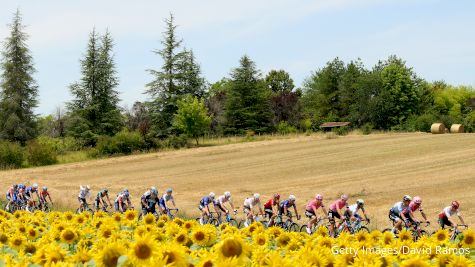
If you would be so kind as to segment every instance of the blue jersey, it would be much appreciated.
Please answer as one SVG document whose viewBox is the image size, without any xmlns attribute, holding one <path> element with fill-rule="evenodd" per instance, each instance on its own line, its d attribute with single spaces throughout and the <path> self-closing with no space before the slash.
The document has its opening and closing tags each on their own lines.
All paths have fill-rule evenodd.
<svg viewBox="0 0 475 267">
<path fill-rule="evenodd" d="M 32 193 L 37 193 L 37 189 L 35 189 L 32 187 L 27 187 L 25 191 L 25 195 L 28 195 L 26 196 L 31 197 Z"/>
<path fill-rule="evenodd" d="M 214 203 L 213 199 L 211 197 L 207 196 L 206 196 L 202 198 L 200 202 L 200 205 L 204 207 L 210 205 L 208 204 Z"/>
<path fill-rule="evenodd" d="M 290 200 L 285 200 L 281 202 L 280 205 L 281 208 L 289 208 L 293 206 L 294 208 L 295 206 L 295 202 L 292 204 L 290 204 Z"/>
</svg>

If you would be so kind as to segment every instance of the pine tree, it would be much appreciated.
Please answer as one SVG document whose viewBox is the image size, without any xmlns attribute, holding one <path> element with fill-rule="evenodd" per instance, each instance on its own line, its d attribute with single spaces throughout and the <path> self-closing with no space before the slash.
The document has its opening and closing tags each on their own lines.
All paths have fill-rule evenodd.
<svg viewBox="0 0 475 267">
<path fill-rule="evenodd" d="M 166 26 L 166 30 L 163 34 L 163 39 L 161 42 L 163 46 L 162 50 L 154 51 L 163 59 L 163 64 L 160 70 L 148 70 L 154 77 L 153 81 L 147 84 L 147 89 L 145 93 L 151 97 L 151 101 L 148 103 L 153 133 L 158 136 L 165 136 L 171 134 L 174 130 L 172 125 L 173 117 L 178 109 L 177 103 L 183 96 L 187 94 L 201 98 L 204 94 L 207 83 L 201 76 L 201 71 L 200 66 L 196 63 L 193 52 L 185 49 L 179 50 L 182 42 L 176 35 L 176 30 L 177 26 L 174 23 L 174 17 L 171 13 L 169 18 L 165 20 Z"/>
<path fill-rule="evenodd" d="M 271 122 L 272 116 L 269 98 L 271 93 L 265 88 L 265 83 L 261 78 L 261 74 L 256 68 L 255 64 L 248 56 L 243 56 L 240 61 L 240 66 L 232 71 L 230 86 L 228 90 L 228 96 L 226 102 L 226 124 L 225 133 L 243 133 L 249 130 L 260 133 L 271 131 Z"/>
<path fill-rule="evenodd" d="M 113 46 L 113 42 L 109 32 L 100 37 L 94 29 L 90 35 L 86 54 L 84 58 L 80 60 L 81 64 L 81 72 L 82 76 L 80 82 L 71 85 L 70 90 L 74 98 L 68 105 L 71 118 L 68 129 L 69 134 L 78 138 L 84 139 L 87 144 L 94 144 L 95 140 L 98 135 L 113 135 L 121 130 L 122 124 L 120 110 L 118 106 L 119 100 L 119 94 L 116 90 L 118 83 L 112 51 Z"/>
<path fill-rule="evenodd" d="M 21 15 L 18 9 L 14 16 L 10 34 L 6 39 L 2 53 L 2 61 L 0 67 L 2 71 L 1 75 L 0 94 L 0 138 L 12 141 L 17 141 L 23 144 L 27 141 L 35 137 L 37 133 L 36 116 L 33 110 L 37 105 L 38 88 L 32 75 L 35 71 L 31 54 L 26 44 L 27 38 L 27 34 L 23 30 Z"/>
</svg>

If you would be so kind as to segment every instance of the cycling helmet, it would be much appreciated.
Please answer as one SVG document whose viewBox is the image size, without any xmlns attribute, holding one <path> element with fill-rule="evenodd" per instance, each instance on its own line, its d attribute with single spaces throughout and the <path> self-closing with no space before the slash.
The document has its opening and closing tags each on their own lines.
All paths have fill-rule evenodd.
<svg viewBox="0 0 475 267">
<path fill-rule="evenodd" d="M 131 196 L 130 195 L 128 190 L 126 190 L 122 193 L 127 197 Z"/>
<path fill-rule="evenodd" d="M 38 187 L 38 183 L 37 185 L 36 183 L 32 185 L 32 188 L 37 189 Z"/>
<path fill-rule="evenodd" d="M 421 197 L 417 196 L 416 195 L 413 199 L 414 203 L 419 204 L 423 203 L 422 202 L 422 201 Z"/>
<path fill-rule="evenodd" d="M 172 193 L 172 188 L 168 188 L 166 191 L 166 193 Z"/>
<path fill-rule="evenodd" d="M 254 199 L 259 199 L 260 198 L 260 194 L 256 193 L 253 195 Z"/>
<path fill-rule="evenodd" d="M 49 189 L 45 186 L 41 189 L 43 189 L 43 191 L 47 191 Z"/>
<path fill-rule="evenodd" d="M 126 187 L 123 191 L 123 192 L 127 192 L 128 194 L 129 191 Z"/>
<path fill-rule="evenodd" d="M 16 185 L 15 183 L 13 186 L 14 189 L 17 189 L 18 187 L 17 183 Z"/>
<path fill-rule="evenodd" d="M 364 205 L 364 200 L 363 199 L 359 199 L 356 201 L 357 205 L 362 206 Z"/>
<path fill-rule="evenodd" d="M 101 190 L 106 194 L 108 194 L 108 190 L 109 189 L 105 188 Z"/>
<path fill-rule="evenodd" d="M 86 185 L 85 188 L 88 192 L 90 190 L 90 186 L 88 185 Z"/>
<path fill-rule="evenodd" d="M 149 191 L 152 193 L 156 195 L 158 195 L 158 192 L 156 188 L 152 187 L 153 188 Z"/>
<path fill-rule="evenodd" d="M 214 192 L 210 192 L 209 195 L 209 197 L 214 198 L 215 198 L 215 193 Z"/>
<path fill-rule="evenodd" d="M 151 191 L 156 190 L 157 190 L 156 187 L 152 186 L 150 189 Z"/>
<path fill-rule="evenodd" d="M 280 194 L 276 193 L 272 196 L 275 197 L 273 198 L 280 199 Z"/>
<path fill-rule="evenodd" d="M 289 200 L 294 201 L 296 200 L 296 197 L 294 195 L 290 195 L 289 198 Z"/>
<path fill-rule="evenodd" d="M 406 195 L 403 197 L 403 201 L 411 201 L 412 199 L 412 197 L 408 195 Z"/>
<path fill-rule="evenodd" d="M 320 194 L 316 194 L 315 199 L 318 200 L 323 200 L 323 196 Z"/>
<path fill-rule="evenodd" d="M 454 209 L 458 209 L 460 205 L 459 202 L 460 201 L 454 200 L 451 205 Z"/>
<path fill-rule="evenodd" d="M 348 195 L 344 194 L 343 195 L 342 194 L 340 198 L 345 201 L 349 200 L 348 199 Z"/>
</svg>

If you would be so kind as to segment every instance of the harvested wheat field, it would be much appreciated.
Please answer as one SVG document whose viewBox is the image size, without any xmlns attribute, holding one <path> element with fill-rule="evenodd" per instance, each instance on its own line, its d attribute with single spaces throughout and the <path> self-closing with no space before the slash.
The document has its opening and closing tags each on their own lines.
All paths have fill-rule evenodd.
<svg viewBox="0 0 475 267">
<path fill-rule="evenodd" d="M 197 215 L 197 205 L 201 197 L 211 191 L 221 194 L 226 190 L 231 191 L 236 205 L 241 206 L 244 198 L 257 191 L 265 198 L 278 191 L 284 197 L 291 193 L 297 196 L 297 203 L 302 213 L 305 203 L 318 192 L 323 194 L 327 205 L 343 192 L 349 194 L 351 203 L 358 198 L 365 198 L 368 211 L 373 219 L 371 227 L 381 229 L 389 225 L 387 214 L 389 208 L 405 194 L 420 195 L 424 200 L 423 205 L 435 228 L 437 213 L 453 199 L 461 200 L 461 211 L 469 225 L 475 224 L 475 134 L 439 135 L 413 133 L 401 134 L 352 135 L 329 140 L 322 135 L 302 136 L 285 139 L 235 144 L 140 155 L 29 169 L 6 171 L 0 172 L 0 186 L 6 191 L 8 186 L 15 181 L 35 182 L 49 187 L 54 201 L 72 207 L 77 207 L 77 194 L 80 184 L 90 184 L 94 192 L 103 187 L 108 187 L 114 192 L 126 187 L 131 191 L 134 204 L 138 205 L 140 196 L 148 187 L 155 185 L 161 193 L 167 187 L 173 187 L 178 207 L 190 215 Z"/>
</svg>

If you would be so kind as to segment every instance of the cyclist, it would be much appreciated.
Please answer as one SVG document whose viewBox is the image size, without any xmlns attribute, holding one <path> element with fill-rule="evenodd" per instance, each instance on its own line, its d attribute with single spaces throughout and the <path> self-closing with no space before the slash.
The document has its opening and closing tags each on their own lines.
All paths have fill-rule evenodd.
<svg viewBox="0 0 475 267">
<path fill-rule="evenodd" d="M 330 236 L 334 238 L 335 232 L 335 227 L 336 225 L 335 218 L 340 219 L 340 223 L 344 222 L 343 221 L 344 215 L 343 207 L 344 208 L 348 209 L 348 205 L 347 200 L 348 202 L 348 196 L 344 193 L 341 197 L 332 203 L 329 208 L 328 216 L 330 224 Z"/>
<path fill-rule="evenodd" d="M 369 224 L 370 220 L 365 211 L 364 205 L 365 203 L 363 199 L 358 199 L 355 204 L 349 206 L 345 215 L 346 215 L 347 219 L 349 219 L 353 221 L 357 220 L 358 221 L 363 221 L 362 216 L 360 216 L 358 212 L 361 210 L 362 214 L 363 213 L 365 219 Z"/>
<path fill-rule="evenodd" d="M 445 207 L 439 215 L 439 217 L 438 221 L 442 229 L 444 230 L 445 226 L 453 227 L 458 225 L 455 222 L 451 217 L 455 215 L 459 218 L 460 222 L 465 225 L 465 223 L 459 210 L 460 205 L 458 200 L 454 200 L 451 204 L 450 206 Z"/>
<path fill-rule="evenodd" d="M 412 197 L 408 195 L 405 195 L 402 201 L 395 203 L 393 207 L 390 209 L 389 213 L 389 217 L 391 221 L 392 221 L 394 225 L 392 229 L 392 233 L 396 233 L 396 230 L 401 231 L 402 229 L 402 225 L 403 221 L 406 225 L 409 225 L 409 221 L 405 215 L 403 213 L 404 210 L 408 208 L 411 201 L 412 201 Z"/>
<path fill-rule="evenodd" d="M 155 187 L 151 187 L 151 189 L 145 192 L 141 197 L 141 202 L 142 214 L 144 217 L 147 213 L 151 213 L 153 214 L 157 217 L 159 216 L 155 209 L 156 204 L 158 206 L 159 199 L 158 196 L 158 192 L 156 188 Z"/>
<path fill-rule="evenodd" d="M 253 208 L 257 206 L 259 210 L 260 215 L 264 217 L 264 214 L 261 201 L 260 200 L 260 194 L 256 193 L 252 196 L 254 197 L 247 198 L 245 199 L 243 207 L 244 212 L 246 215 L 246 219 L 244 223 L 245 226 L 248 227 L 250 223 L 254 222 L 254 216 Z"/>
<path fill-rule="evenodd" d="M 414 219 L 414 212 L 419 209 L 420 212 L 426 223 L 430 222 L 427 219 L 426 215 L 423 211 L 422 206 L 421 208 L 422 201 L 421 197 L 417 196 L 415 196 L 407 208 L 403 211 L 403 215 L 408 219 L 411 224 L 413 223 L 417 223 L 418 221 Z"/>
<path fill-rule="evenodd" d="M 296 206 L 296 198 L 294 195 L 290 195 L 288 199 L 283 201 L 280 203 L 279 212 L 279 216 L 285 215 L 289 217 L 290 217 L 290 213 L 289 208 L 292 207 L 293 207 L 294 210 L 298 221 L 299 219 L 300 221 L 300 216 L 298 213 Z"/>
<path fill-rule="evenodd" d="M 80 204 L 80 208 L 84 208 L 88 205 L 86 199 L 91 197 L 90 186 L 88 185 L 84 186 L 80 185 L 80 191 L 78 195 L 78 200 Z"/>
<path fill-rule="evenodd" d="M 37 200 L 39 203 L 40 199 L 38 192 L 38 184 L 34 183 L 31 187 L 26 188 L 25 193 L 25 197 L 27 201 L 27 209 L 31 211 L 36 207 L 36 202 L 34 199 L 34 195 L 36 195 Z"/>
<path fill-rule="evenodd" d="M 115 201 L 115 210 L 121 213 L 125 212 L 127 209 L 132 208 L 133 208 L 130 198 L 130 194 L 128 190 L 129 189 L 124 189 L 122 192 L 118 193 L 116 198 Z M 127 205 L 126 203 L 127 201 Z"/>
<path fill-rule="evenodd" d="M 45 208 L 45 206 L 48 202 L 46 198 L 48 197 L 51 204 L 53 204 L 51 197 L 46 186 L 43 186 L 42 191 L 40 193 L 40 202 L 41 208 Z"/>
<path fill-rule="evenodd" d="M 103 188 L 103 189 L 99 191 L 96 195 L 95 201 L 95 205 L 96 211 L 98 211 L 103 207 L 104 210 L 106 210 L 108 206 L 112 206 L 110 201 L 107 188 Z M 105 202 L 104 197 L 106 198 L 109 205 Z"/>
<path fill-rule="evenodd" d="M 215 211 L 216 211 L 218 215 L 218 219 L 220 222 L 222 213 L 223 212 L 227 215 L 229 215 L 229 211 L 224 204 L 228 202 L 235 214 L 237 211 L 237 209 L 235 209 L 233 202 L 231 199 L 231 193 L 227 191 L 223 193 L 225 194 L 221 196 L 219 196 L 216 200 L 215 198 L 214 205 Z"/>
<path fill-rule="evenodd" d="M 201 212 L 201 216 L 199 221 L 202 225 L 207 223 L 208 220 L 210 216 L 210 210 L 208 205 L 214 202 L 215 194 L 214 192 L 210 192 L 209 194 L 201 199 L 199 205 L 199 209 Z"/>
<path fill-rule="evenodd" d="M 169 201 L 171 201 L 175 209 L 176 209 L 176 205 L 174 199 L 172 195 L 172 191 L 173 192 L 171 188 L 169 188 L 165 191 L 167 192 L 159 199 L 159 203 L 160 209 L 162 214 L 167 214 L 169 210 L 169 206 L 168 208 L 167 203 Z"/>
<path fill-rule="evenodd" d="M 9 206 L 14 202 L 18 201 L 17 196 L 18 185 L 14 184 L 7 190 L 6 196 L 7 202 L 8 200 L 6 207 L 4 208 L 8 211 L 9 210 Z"/>
<path fill-rule="evenodd" d="M 307 224 L 306 230 L 308 234 L 311 234 L 311 230 L 322 217 L 317 214 L 317 209 L 321 208 L 323 212 L 323 214 L 327 214 L 323 204 L 323 196 L 319 194 L 316 194 L 315 198 L 309 201 L 306 206 L 305 215 L 309 218 L 309 222 Z"/>
<path fill-rule="evenodd" d="M 17 200 L 20 206 L 22 206 L 26 201 L 25 193 L 26 187 L 24 184 L 20 184 L 16 187 L 18 187 L 17 192 Z"/>
<path fill-rule="evenodd" d="M 269 218 L 269 221 L 267 226 L 270 227 L 274 225 L 274 221 L 276 217 L 277 217 L 279 212 L 280 194 L 276 193 L 275 193 L 272 198 L 267 201 L 264 205 L 264 211 Z"/>
</svg>

